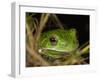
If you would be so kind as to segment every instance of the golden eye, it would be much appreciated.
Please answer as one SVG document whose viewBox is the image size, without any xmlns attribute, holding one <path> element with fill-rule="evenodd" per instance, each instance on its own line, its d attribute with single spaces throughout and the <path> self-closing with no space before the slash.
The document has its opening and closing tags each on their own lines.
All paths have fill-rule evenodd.
<svg viewBox="0 0 100 80">
<path fill-rule="evenodd" d="M 55 46 L 57 44 L 58 40 L 57 41 L 56 37 L 52 36 L 51 38 L 50 36 L 50 40 L 49 38 L 51 45 Z"/>
</svg>

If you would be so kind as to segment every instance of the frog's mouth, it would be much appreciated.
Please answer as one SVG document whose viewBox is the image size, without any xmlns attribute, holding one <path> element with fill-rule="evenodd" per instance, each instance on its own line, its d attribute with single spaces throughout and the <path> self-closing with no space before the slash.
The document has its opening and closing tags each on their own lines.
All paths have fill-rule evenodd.
<svg viewBox="0 0 100 80">
<path fill-rule="evenodd" d="M 77 49 L 75 49 L 71 51 L 62 50 L 58 49 L 58 50 L 54 48 L 42 48 L 38 50 L 40 54 L 43 50 L 47 50 L 51 51 L 49 50 L 59 52 L 70 53 L 76 50 Z"/>
</svg>

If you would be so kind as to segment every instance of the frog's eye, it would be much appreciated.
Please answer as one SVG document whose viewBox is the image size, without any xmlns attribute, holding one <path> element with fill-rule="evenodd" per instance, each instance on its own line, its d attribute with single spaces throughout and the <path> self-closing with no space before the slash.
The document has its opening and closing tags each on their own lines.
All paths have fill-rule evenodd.
<svg viewBox="0 0 100 80">
<path fill-rule="evenodd" d="M 52 36 L 51 38 L 50 36 L 50 40 L 49 38 L 51 45 L 55 46 L 56 45 L 58 41 L 56 37 Z"/>
</svg>

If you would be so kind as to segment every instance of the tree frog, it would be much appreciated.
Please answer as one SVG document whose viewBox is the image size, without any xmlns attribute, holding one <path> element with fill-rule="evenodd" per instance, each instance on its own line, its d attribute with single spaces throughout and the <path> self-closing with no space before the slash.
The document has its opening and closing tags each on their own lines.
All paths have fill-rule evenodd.
<svg viewBox="0 0 100 80">
<path fill-rule="evenodd" d="M 55 59 L 60 58 L 67 55 L 72 53 L 78 48 L 79 44 L 76 33 L 76 29 L 72 28 L 73 29 L 66 29 L 68 30 L 64 29 L 56 29 L 48 31 L 42 33 L 39 40 L 38 45 L 39 50 L 38 50 L 40 54 L 44 55 L 48 57 L 51 57 Z"/>
</svg>

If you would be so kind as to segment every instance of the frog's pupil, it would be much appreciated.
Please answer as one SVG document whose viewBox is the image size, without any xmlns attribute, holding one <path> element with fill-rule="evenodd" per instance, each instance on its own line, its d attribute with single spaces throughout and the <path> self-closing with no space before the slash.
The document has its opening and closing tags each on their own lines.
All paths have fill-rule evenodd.
<svg viewBox="0 0 100 80">
<path fill-rule="evenodd" d="M 56 45 L 57 43 L 57 39 L 55 37 L 51 37 L 50 40 L 50 41 L 52 45 Z"/>
</svg>

